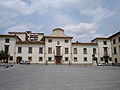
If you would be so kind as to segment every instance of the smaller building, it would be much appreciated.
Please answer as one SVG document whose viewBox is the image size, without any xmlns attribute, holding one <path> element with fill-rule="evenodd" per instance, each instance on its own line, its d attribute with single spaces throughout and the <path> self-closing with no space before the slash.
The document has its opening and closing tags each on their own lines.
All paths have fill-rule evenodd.
<svg viewBox="0 0 120 90">
<path fill-rule="evenodd" d="M 116 33 L 109 37 L 110 41 L 111 41 L 111 45 L 112 55 L 112 59 L 113 63 L 120 63 L 120 31 L 117 33 Z"/>
<path fill-rule="evenodd" d="M 112 57 L 111 48 L 111 43 L 110 39 L 106 38 L 96 38 L 90 42 L 93 42 L 99 44 L 97 45 L 98 53 L 98 58 L 97 56 L 98 60 L 98 63 L 110 63 L 111 65 L 112 61 Z"/>
</svg>

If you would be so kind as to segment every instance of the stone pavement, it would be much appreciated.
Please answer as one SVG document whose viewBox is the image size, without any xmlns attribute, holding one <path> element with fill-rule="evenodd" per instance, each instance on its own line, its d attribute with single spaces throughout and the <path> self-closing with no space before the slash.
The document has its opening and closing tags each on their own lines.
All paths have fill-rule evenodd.
<svg viewBox="0 0 120 90">
<path fill-rule="evenodd" d="M 0 90 L 120 90 L 120 67 L 106 66 L 102 67 L 100 66 L 96 67 L 88 66 L 70 65 L 72 66 L 64 65 L 46 65 L 48 66 L 43 65 L 39 65 L 35 64 L 37 65 L 15 65 L 12 67 L 7 69 L 5 68 L 0 67 Z"/>
</svg>

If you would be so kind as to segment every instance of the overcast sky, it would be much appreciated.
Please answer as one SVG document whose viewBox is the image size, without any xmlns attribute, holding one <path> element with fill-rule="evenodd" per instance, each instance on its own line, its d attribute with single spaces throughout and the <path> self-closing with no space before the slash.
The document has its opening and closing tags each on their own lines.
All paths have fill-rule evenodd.
<svg viewBox="0 0 120 90">
<path fill-rule="evenodd" d="M 110 35 L 119 31 L 120 31 L 120 0 L 0 0 L 0 33 L 6 33 L 9 31 L 25 31 L 30 30 L 33 32 L 42 32 L 46 35 L 48 35 L 52 34 L 52 30 L 57 27 L 62 28 L 64 29 L 66 34 L 74 37 L 74 41 L 87 42 L 89 42 L 96 37 L 106 37 Z"/>
</svg>

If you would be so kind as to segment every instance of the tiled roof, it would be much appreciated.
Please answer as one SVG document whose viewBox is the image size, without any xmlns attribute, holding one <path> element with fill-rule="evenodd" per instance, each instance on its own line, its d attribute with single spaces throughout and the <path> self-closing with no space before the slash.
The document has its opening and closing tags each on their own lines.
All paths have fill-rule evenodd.
<svg viewBox="0 0 120 90">
<path fill-rule="evenodd" d="M 16 42 L 16 44 L 45 44 L 45 42 L 43 41 L 18 41 L 20 42 Z"/>
<path fill-rule="evenodd" d="M 71 44 L 75 45 L 99 45 L 96 43 L 84 43 L 83 43 L 76 42 Z"/>
</svg>

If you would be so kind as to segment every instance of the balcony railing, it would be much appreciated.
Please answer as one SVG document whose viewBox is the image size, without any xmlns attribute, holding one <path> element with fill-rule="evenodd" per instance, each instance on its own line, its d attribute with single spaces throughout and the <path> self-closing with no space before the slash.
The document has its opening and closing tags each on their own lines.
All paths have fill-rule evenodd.
<svg viewBox="0 0 120 90">
<path fill-rule="evenodd" d="M 108 53 L 104 53 L 103 57 L 104 56 L 105 57 L 109 57 Z"/>
</svg>

